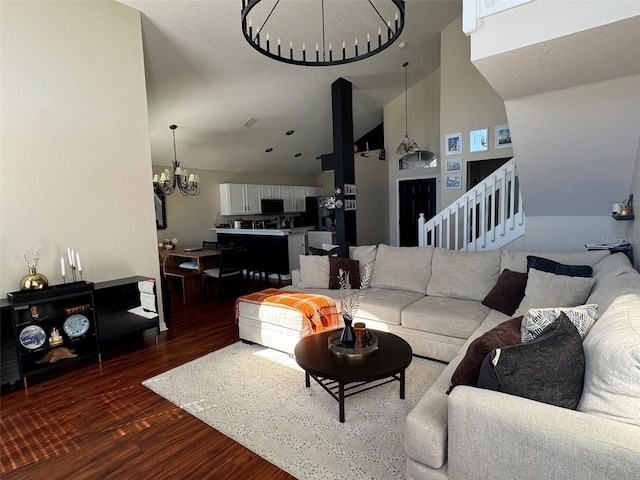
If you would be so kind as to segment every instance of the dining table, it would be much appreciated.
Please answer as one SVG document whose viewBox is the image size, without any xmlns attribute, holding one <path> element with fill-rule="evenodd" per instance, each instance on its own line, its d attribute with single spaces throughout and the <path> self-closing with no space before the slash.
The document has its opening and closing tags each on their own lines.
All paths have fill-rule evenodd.
<svg viewBox="0 0 640 480">
<path fill-rule="evenodd" d="M 164 270 L 165 275 L 168 279 L 173 278 L 180 281 L 182 290 L 183 302 L 186 305 L 202 300 L 202 282 L 201 278 L 202 274 L 206 269 L 213 268 L 219 265 L 220 249 L 198 249 L 182 248 L 173 250 L 168 255 Z M 190 263 L 194 264 L 195 268 L 184 268 L 179 266 L 185 263 Z"/>
</svg>

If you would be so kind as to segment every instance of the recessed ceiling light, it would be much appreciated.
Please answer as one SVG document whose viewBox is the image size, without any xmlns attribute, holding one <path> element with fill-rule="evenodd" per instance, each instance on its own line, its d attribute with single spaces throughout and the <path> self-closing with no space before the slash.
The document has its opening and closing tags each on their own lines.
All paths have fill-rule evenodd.
<svg viewBox="0 0 640 480">
<path fill-rule="evenodd" d="M 251 127 L 258 121 L 258 119 L 251 117 L 243 124 L 246 127 L 250 128 Z"/>
<path fill-rule="evenodd" d="M 295 157 L 299 157 L 303 154 L 299 152 L 294 155 Z"/>
<path fill-rule="evenodd" d="M 294 130 L 288 130 L 286 133 L 286 135 L 292 135 L 294 132 Z"/>
<path fill-rule="evenodd" d="M 273 150 L 273 148 L 271 147 L 267 147 L 269 148 L 265 149 L 265 152 L 268 153 L 272 152 Z"/>
</svg>

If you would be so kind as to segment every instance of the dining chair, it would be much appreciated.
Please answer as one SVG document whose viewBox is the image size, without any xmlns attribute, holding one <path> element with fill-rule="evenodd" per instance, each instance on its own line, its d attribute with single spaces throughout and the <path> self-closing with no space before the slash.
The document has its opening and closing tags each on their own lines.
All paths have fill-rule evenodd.
<svg viewBox="0 0 640 480">
<path fill-rule="evenodd" d="M 231 291 L 232 287 L 236 286 L 240 288 L 244 285 L 244 278 L 243 271 L 245 264 L 246 247 L 242 246 L 236 246 L 220 245 L 219 267 L 207 269 L 202 273 L 202 290 L 203 298 L 207 298 L 207 286 L 209 281 L 216 283 L 218 288 L 218 296 L 222 297 L 224 291 Z"/>
<path fill-rule="evenodd" d="M 202 242 L 202 245 L 203 249 L 208 250 L 213 250 L 218 249 L 219 244 L 218 241 L 206 241 L 206 240 Z"/>
</svg>

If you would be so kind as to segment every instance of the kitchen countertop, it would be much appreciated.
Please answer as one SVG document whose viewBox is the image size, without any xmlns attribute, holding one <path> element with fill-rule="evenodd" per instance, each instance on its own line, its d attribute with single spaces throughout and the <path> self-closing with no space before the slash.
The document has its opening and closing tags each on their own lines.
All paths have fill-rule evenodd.
<svg viewBox="0 0 640 480">
<path fill-rule="evenodd" d="M 246 235 L 255 235 L 278 236 L 286 236 L 292 233 L 291 229 L 241 229 L 219 228 L 210 228 L 217 233 L 237 234 Z"/>
</svg>

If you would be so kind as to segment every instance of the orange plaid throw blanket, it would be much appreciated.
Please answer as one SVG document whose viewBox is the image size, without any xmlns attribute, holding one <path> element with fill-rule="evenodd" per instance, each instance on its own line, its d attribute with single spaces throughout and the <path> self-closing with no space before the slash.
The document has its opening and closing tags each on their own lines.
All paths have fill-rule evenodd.
<svg viewBox="0 0 640 480">
<path fill-rule="evenodd" d="M 242 301 L 257 304 L 264 304 L 297 310 L 301 312 L 313 331 L 315 333 L 328 329 L 338 327 L 340 323 L 337 307 L 335 302 L 332 298 L 322 295 L 301 293 L 271 288 L 251 294 L 238 297 L 236 301 L 236 323 L 238 322 L 239 314 L 239 303 Z"/>
</svg>

